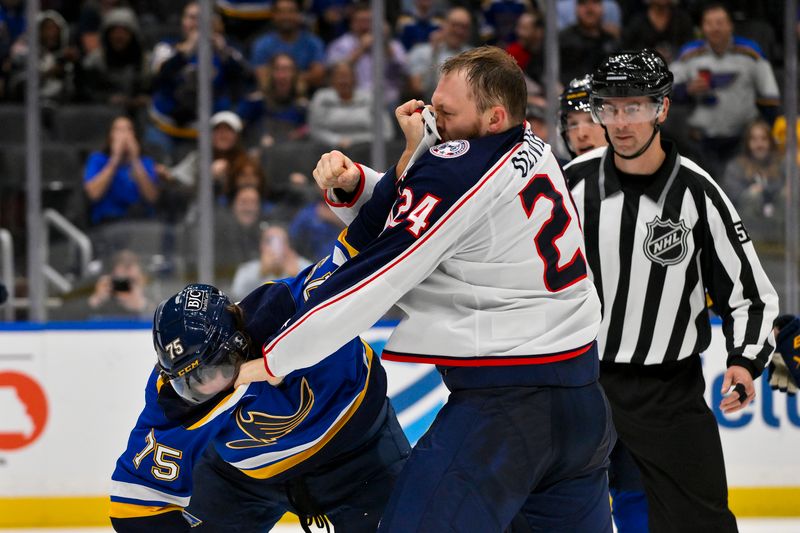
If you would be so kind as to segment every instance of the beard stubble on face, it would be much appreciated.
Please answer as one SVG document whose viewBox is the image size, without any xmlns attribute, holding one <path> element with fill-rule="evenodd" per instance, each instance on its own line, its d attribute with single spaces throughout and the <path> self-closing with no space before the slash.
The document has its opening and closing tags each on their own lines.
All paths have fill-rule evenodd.
<svg viewBox="0 0 800 533">
<path fill-rule="evenodd" d="M 462 127 L 458 127 L 447 129 L 440 133 L 443 141 L 451 141 L 465 139 L 467 140 L 481 137 L 487 134 L 483 130 L 479 114 L 472 124 Z"/>
</svg>

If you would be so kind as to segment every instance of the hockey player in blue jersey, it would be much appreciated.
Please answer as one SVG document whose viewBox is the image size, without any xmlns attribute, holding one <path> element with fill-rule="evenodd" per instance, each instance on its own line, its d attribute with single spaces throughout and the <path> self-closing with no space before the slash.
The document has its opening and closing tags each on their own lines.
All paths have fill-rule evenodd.
<svg viewBox="0 0 800 533">
<path fill-rule="evenodd" d="M 395 303 L 404 314 L 382 353 L 384 359 L 435 364 L 451 394 L 426 434 L 418 441 L 397 482 L 378 531 L 398 533 L 451 531 L 500 532 L 521 522 L 519 530 L 612 532 L 607 481 L 608 454 L 615 439 L 609 408 L 597 381 L 599 361 L 594 342 L 600 322 L 600 303 L 587 271 L 579 222 L 562 173 L 551 150 L 524 121 L 526 96 L 523 74 L 512 58 L 498 48 L 482 47 L 448 58 L 432 100 L 436 127 L 444 143 L 418 146 L 424 131 L 415 111 L 423 102 L 409 101 L 395 111 L 408 143 L 399 163 L 382 177 L 362 166 L 347 189 L 335 182 L 327 193 L 328 202 L 349 225 L 342 239 L 354 253 L 263 348 L 264 361 L 249 361 L 237 379 L 242 383 L 280 376 L 317 363 L 355 331 L 363 331 Z"/>
<path fill-rule="evenodd" d="M 364 341 L 355 337 L 318 364 L 290 374 L 283 379 L 232 388 L 240 363 L 261 356 L 261 347 L 335 269 L 348 250 L 338 247 L 333 255 L 292 278 L 264 284 L 235 305 L 213 285 L 190 285 L 158 306 L 155 316 L 153 334 L 158 361 L 146 386 L 145 405 L 112 476 L 110 516 L 115 530 L 123 532 L 176 532 L 189 531 L 252 532 L 269 530 L 286 511 L 298 514 L 305 531 L 312 522 L 324 527 L 329 519 L 339 532 L 374 532 L 396 477 L 411 450 L 386 395 L 386 376 L 378 358 Z"/>
</svg>

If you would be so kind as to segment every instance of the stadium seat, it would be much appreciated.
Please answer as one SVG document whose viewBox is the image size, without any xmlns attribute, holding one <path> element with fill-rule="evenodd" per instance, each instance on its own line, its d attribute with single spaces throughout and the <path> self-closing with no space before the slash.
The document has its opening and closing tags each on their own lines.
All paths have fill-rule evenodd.
<svg viewBox="0 0 800 533">
<path fill-rule="evenodd" d="M 103 105 L 69 105 L 58 108 L 53 118 L 56 140 L 81 145 L 93 145 L 95 149 L 100 149 L 106 141 L 111 122 L 124 112 L 120 109 Z"/>
<path fill-rule="evenodd" d="M 20 144 L 25 142 L 26 112 L 24 105 L 2 105 L 0 108 L 0 123 L 2 126 L 0 129 L 0 143 L 6 144 L 9 143 Z"/>
<path fill-rule="evenodd" d="M 288 187 L 290 173 L 295 172 L 304 174 L 312 180 L 312 172 L 319 158 L 327 149 L 322 145 L 309 141 L 295 141 L 276 144 L 262 151 L 262 164 L 271 188 L 277 193 L 285 191 Z"/>
</svg>

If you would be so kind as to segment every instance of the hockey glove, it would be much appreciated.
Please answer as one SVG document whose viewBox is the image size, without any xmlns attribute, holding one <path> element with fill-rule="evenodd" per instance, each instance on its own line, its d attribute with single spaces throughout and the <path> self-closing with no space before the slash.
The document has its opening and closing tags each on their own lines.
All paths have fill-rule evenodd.
<svg viewBox="0 0 800 533">
<path fill-rule="evenodd" d="M 772 389 L 777 389 L 792 395 L 798 393 L 798 383 L 800 383 L 800 318 L 789 315 L 784 315 L 775 320 L 775 327 L 779 328 L 776 340 L 777 346 L 769 365 L 769 383 Z"/>
</svg>

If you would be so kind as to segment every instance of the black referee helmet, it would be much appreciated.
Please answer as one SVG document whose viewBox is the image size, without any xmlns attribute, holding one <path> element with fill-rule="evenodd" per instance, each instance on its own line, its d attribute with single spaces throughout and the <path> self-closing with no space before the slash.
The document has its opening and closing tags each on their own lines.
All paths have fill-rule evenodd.
<svg viewBox="0 0 800 533">
<path fill-rule="evenodd" d="M 593 74 L 591 84 L 591 92 L 592 98 L 647 96 L 659 101 L 671 93 L 674 77 L 663 57 L 653 49 L 644 49 L 639 51 L 627 51 L 613 54 L 607 57 L 597 68 Z"/>
<path fill-rule="evenodd" d="M 653 121 L 653 132 L 646 144 L 632 155 L 616 154 L 625 159 L 634 159 L 644 153 L 655 138 L 660 128 L 658 117 L 663 110 L 664 98 L 669 96 L 672 89 L 674 77 L 663 57 L 653 49 L 644 49 L 639 51 L 625 51 L 609 55 L 593 72 L 591 86 L 591 111 L 593 120 L 604 127 L 609 147 L 613 149 L 613 144 L 608 136 L 607 126 L 601 118 L 605 99 L 614 98 L 648 97 L 658 104 L 648 119 Z"/>
</svg>

